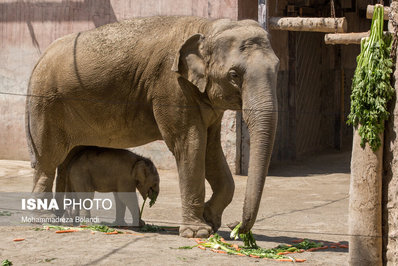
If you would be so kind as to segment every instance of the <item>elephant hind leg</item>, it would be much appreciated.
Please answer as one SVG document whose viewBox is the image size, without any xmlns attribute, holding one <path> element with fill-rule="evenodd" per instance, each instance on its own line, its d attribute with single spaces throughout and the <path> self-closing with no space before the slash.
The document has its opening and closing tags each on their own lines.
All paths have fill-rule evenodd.
<svg viewBox="0 0 398 266">
<path fill-rule="evenodd" d="M 48 171 L 43 171 L 40 167 L 36 166 L 36 168 L 34 171 L 34 182 L 32 192 L 38 192 L 36 193 L 47 192 L 51 192 L 54 179 L 55 179 L 55 168 L 51 169 L 46 170 Z"/>
<path fill-rule="evenodd" d="M 37 158 L 38 160 L 35 169 L 34 177 L 33 192 L 51 192 L 52 190 L 55 178 L 55 173 L 57 168 L 65 159 L 69 150 L 68 149 L 68 145 L 65 139 L 55 138 L 50 137 L 47 135 L 45 136 L 40 136 L 45 139 L 40 141 L 39 149 L 37 151 Z"/>
<path fill-rule="evenodd" d="M 52 192 L 52 190 L 54 183 L 56 170 L 58 166 L 62 161 L 64 159 L 53 160 L 55 159 L 47 160 L 43 159 L 43 165 L 45 165 L 45 167 L 40 164 L 40 163 L 36 165 L 34 173 L 34 178 L 33 187 L 32 191 L 37 193 L 48 192 Z M 58 157 L 58 158 L 62 158 L 64 156 L 60 157 L 62 156 Z"/>
<path fill-rule="evenodd" d="M 50 102 L 45 98 L 31 98 L 28 111 L 29 115 L 29 130 L 30 143 L 32 145 L 36 161 L 34 179 L 33 192 L 51 192 L 53 186 L 55 175 L 56 168 L 65 160 L 70 149 L 69 137 L 64 129 L 63 120 L 64 110 L 59 107 L 63 105 L 55 100 Z"/>
</svg>

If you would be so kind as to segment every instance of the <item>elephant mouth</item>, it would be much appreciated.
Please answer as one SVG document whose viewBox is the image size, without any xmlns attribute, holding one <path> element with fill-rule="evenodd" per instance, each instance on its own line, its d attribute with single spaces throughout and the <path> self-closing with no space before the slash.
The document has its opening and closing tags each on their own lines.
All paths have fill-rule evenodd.
<svg viewBox="0 0 398 266">
<path fill-rule="evenodd" d="M 151 188 L 150 188 L 148 192 L 147 196 L 150 200 L 150 203 L 149 204 L 151 208 L 155 203 L 159 193 Z"/>
</svg>

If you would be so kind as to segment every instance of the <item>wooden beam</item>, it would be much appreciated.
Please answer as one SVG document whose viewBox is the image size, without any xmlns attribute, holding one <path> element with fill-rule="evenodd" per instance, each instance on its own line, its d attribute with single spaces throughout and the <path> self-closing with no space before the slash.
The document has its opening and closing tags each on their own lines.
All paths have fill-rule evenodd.
<svg viewBox="0 0 398 266">
<path fill-rule="evenodd" d="M 271 30 L 299 31 L 320 32 L 331 32 L 329 33 L 335 32 L 337 27 L 337 32 L 341 33 L 347 31 L 347 23 L 345 17 L 339 18 L 333 19 L 335 18 L 325 18 L 295 17 L 269 17 L 269 26 Z"/>
<path fill-rule="evenodd" d="M 367 7 L 366 14 L 366 18 L 368 19 L 372 19 L 374 11 L 375 5 L 368 5 Z M 390 7 L 384 6 L 384 20 L 389 20 Z"/>
<path fill-rule="evenodd" d="M 369 32 L 362 32 L 358 33 L 341 33 L 329 34 L 325 34 L 324 41 L 325 39 L 325 44 L 334 44 L 332 45 L 339 44 L 346 44 L 344 45 L 353 44 L 360 44 L 362 38 L 367 37 L 369 36 Z"/>
<path fill-rule="evenodd" d="M 339 44 L 343 44 L 347 45 L 352 44 L 360 44 L 362 38 L 369 37 L 369 32 L 362 32 L 356 33 L 343 33 L 325 34 L 325 44 L 330 44 L 334 45 Z M 390 32 L 384 32 L 384 35 L 390 34 Z"/>
</svg>

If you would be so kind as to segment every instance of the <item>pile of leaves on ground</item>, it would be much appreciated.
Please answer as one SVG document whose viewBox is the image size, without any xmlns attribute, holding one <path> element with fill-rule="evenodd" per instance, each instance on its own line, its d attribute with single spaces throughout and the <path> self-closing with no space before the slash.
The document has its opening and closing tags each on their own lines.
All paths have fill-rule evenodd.
<svg viewBox="0 0 398 266">
<path fill-rule="evenodd" d="M 374 152 L 381 146 L 381 141 L 379 136 L 384 130 L 384 121 L 388 119 L 389 113 L 387 110 L 387 104 L 392 98 L 394 94 L 394 90 L 390 83 L 390 77 L 392 72 L 393 62 L 390 56 L 392 41 L 391 35 L 383 34 L 384 10 L 383 5 L 376 5 L 373 16 L 369 37 L 361 40 L 361 52 L 357 58 L 357 65 L 352 82 L 351 107 L 350 113 L 348 117 L 348 123 L 356 127 L 361 138 L 361 145 L 363 149 L 367 141 Z"/>
<path fill-rule="evenodd" d="M 285 244 L 279 245 L 275 248 L 265 249 L 258 246 L 251 231 L 244 234 L 239 234 L 240 222 L 232 231 L 230 235 L 231 238 L 236 240 L 240 237 L 245 245 L 240 246 L 226 242 L 219 234 L 215 234 L 206 239 L 194 238 L 198 245 L 180 247 L 180 249 L 189 249 L 197 247 L 203 250 L 209 249 L 213 252 L 217 253 L 258 258 L 270 259 L 278 261 L 303 262 L 307 260 L 303 259 L 296 259 L 288 254 L 301 253 L 306 251 L 310 252 L 330 248 L 322 242 L 316 242 L 305 239 L 298 240 L 291 244 Z M 339 243 L 335 243 L 330 246 L 332 248 L 348 248 L 348 246 Z"/>
<path fill-rule="evenodd" d="M 278 245 L 277 247 L 268 249 L 258 247 L 257 245 L 251 247 L 245 246 L 240 246 L 226 242 L 222 237 L 217 234 L 215 234 L 206 239 L 195 239 L 197 245 L 191 247 L 197 247 L 204 250 L 209 249 L 213 252 L 217 253 L 241 256 L 246 256 L 255 258 L 259 258 L 270 259 L 279 261 L 302 262 L 307 261 L 304 259 L 297 259 L 293 257 L 287 254 L 301 253 L 305 251 L 314 251 L 329 248 L 321 243 L 317 243 L 306 239 L 296 244 L 288 244 Z M 181 247 L 184 248 L 189 248 L 187 247 Z"/>
</svg>

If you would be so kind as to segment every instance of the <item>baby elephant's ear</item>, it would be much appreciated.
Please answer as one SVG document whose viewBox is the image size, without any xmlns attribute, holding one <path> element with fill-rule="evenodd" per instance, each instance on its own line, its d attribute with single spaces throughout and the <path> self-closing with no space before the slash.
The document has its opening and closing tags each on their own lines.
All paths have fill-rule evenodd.
<svg viewBox="0 0 398 266">
<path fill-rule="evenodd" d="M 204 37 L 202 34 L 195 34 L 188 38 L 182 45 L 176 55 L 174 61 L 173 65 L 171 70 L 176 72 L 189 81 L 199 89 L 202 93 L 205 91 L 207 83 L 206 70 L 205 63 L 203 57 L 200 52 L 200 48 L 203 43 Z"/>
<path fill-rule="evenodd" d="M 135 178 L 135 179 L 139 185 L 143 186 L 145 184 L 146 180 L 146 166 L 144 161 L 138 161 L 134 166 L 133 174 L 133 178 Z"/>
</svg>

